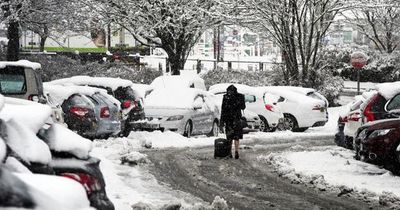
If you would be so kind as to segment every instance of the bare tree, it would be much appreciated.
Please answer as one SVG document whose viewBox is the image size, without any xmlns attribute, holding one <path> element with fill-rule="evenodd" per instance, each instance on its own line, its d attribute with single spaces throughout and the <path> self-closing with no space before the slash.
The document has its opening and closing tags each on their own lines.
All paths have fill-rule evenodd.
<svg viewBox="0 0 400 210">
<path fill-rule="evenodd" d="M 370 40 L 380 52 L 392 53 L 395 49 L 396 50 L 400 41 L 400 2 L 397 0 L 389 0 L 385 1 L 377 0 L 369 0 L 365 1 L 363 7 L 356 8 L 348 15 L 346 15 L 348 22 L 356 27 L 360 33 Z"/>
<path fill-rule="evenodd" d="M 182 70 L 186 61 L 190 51 L 201 35 L 206 29 L 218 22 L 218 19 L 209 15 L 208 11 L 215 9 L 215 5 L 213 1 L 209 0 L 171 0 L 167 1 L 163 0 L 101 0 L 96 3 L 85 1 L 88 5 L 95 9 L 105 22 L 111 22 L 116 23 L 131 33 L 137 41 L 144 45 L 155 47 L 160 47 L 166 51 L 172 74 L 180 74 L 180 70 Z"/>
</svg>

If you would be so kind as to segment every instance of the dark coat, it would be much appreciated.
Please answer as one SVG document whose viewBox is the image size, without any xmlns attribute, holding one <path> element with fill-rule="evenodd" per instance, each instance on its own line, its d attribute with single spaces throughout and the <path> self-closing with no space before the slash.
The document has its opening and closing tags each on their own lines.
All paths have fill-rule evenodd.
<svg viewBox="0 0 400 210">
<path fill-rule="evenodd" d="M 227 88 L 227 92 L 223 97 L 223 99 L 221 109 L 221 123 L 224 124 L 236 124 L 236 121 L 239 125 L 240 123 L 240 118 L 242 117 L 242 113 L 241 110 L 244 110 L 246 106 L 245 107 L 245 102 L 244 95 L 237 92 L 237 88 L 235 86 L 231 85 Z"/>
</svg>

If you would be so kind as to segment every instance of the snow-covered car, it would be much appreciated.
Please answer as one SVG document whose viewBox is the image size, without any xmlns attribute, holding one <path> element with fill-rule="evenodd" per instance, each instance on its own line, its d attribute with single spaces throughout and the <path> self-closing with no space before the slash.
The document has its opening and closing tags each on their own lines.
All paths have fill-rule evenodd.
<svg viewBox="0 0 400 210">
<path fill-rule="evenodd" d="M 283 123 L 283 115 L 279 107 L 276 106 L 278 102 L 279 98 L 278 96 L 256 88 L 241 84 L 233 84 L 237 89 L 239 93 L 246 95 L 255 97 L 255 101 L 251 103 L 246 103 L 245 115 L 247 120 L 246 113 L 250 111 L 258 115 L 261 121 L 260 130 L 265 131 L 274 131 L 278 127 L 279 123 Z M 233 83 L 223 83 L 214 85 L 209 87 L 209 92 L 215 95 L 219 99 L 215 102 L 220 106 L 222 105 L 222 100 L 223 96 L 226 92 L 227 87 Z"/>
<path fill-rule="evenodd" d="M 258 87 L 258 89 L 265 91 L 268 93 L 280 96 L 277 104 L 284 116 L 284 127 L 286 130 L 299 131 L 304 131 L 310 127 L 323 126 L 328 120 L 328 115 L 326 107 L 325 101 L 317 99 L 312 98 L 305 95 L 283 88 L 271 86 L 266 86 L 262 87 Z"/>
<path fill-rule="evenodd" d="M 39 63 L 32 62 L 25 60 L 14 61 L 16 62 L 4 61 L 0 61 L 0 93 L 6 96 L 11 97 L 24 99 L 38 102 L 45 103 L 45 99 L 43 95 L 43 89 L 42 80 L 38 70 L 40 70 L 41 66 Z"/>
<path fill-rule="evenodd" d="M 197 75 L 170 75 L 166 76 L 162 76 L 155 78 L 151 84 L 150 85 L 155 88 L 193 88 L 200 89 L 206 91 L 206 88 L 204 80 Z"/>
<path fill-rule="evenodd" d="M 6 103 L 0 113 L 0 136 L 6 144 L 8 152 L 5 165 L 16 172 L 23 173 L 35 173 L 56 175 L 73 179 L 81 184 L 84 188 L 91 205 L 99 209 L 110 210 L 115 208 L 106 195 L 104 179 L 99 167 L 100 160 L 89 155 L 92 148 L 92 142 L 78 135 L 60 124 L 49 121 L 51 110 L 49 106 L 31 102 L 27 104 L 29 101 L 11 98 L 6 98 Z"/>
<path fill-rule="evenodd" d="M 290 90 L 303 94 L 312 98 L 321 100 L 325 101 L 326 109 L 329 105 L 329 103 L 325 96 L 324 96 L 318 92 L 314 89 L 313 88 L 309 88 L 294 86 L 275 86 L 273 87 L 277 87 Z"/>
<path fill-rule="evenodd" d="M 115 98 L 120 102 L 122 111 L 122 131 L 125 137 L 129 134 L 132 129 L 139 129 L 136 122 L 144 119 L 144 107 L 142 103 L 143 99 L 136 89 L 134 89 L 134 84 L 132 81 L 118 78 L 102 77 L 76 76 L 73 77 L 60 79 L 49 82 L 51 84 L 62 85 L 66 86 L 71 85 L 87 86 L 105 89 L 107 93 Z"/>
<path fill-rule="evenodd" d="M 154 121 L 159 124 L 159 129 L 164 130 L 169 130 L 174 131 L 188 137 L 197 134 L 209 134 L 215 136 L 217 136 L 219 132 L 219 121 L 220 113 L 218 107 L 211 98 L 212 96 L 208 93 L 199 89 L 191 88 L 170 89 L 166 88 L 161 88 L 159 89 L 155 89 L 145 98 L 146 108 L 146 116 L 147 120 L 154 123 Z"/>
<path fill-rule="evenodd" d="M 81 135 L 90 138 L 106 138 L 106 137 L 119 134 L 121 130 L 121 114 L 119 106 L 120 106 L 119 101 L 108 95 L 104 89 L 90 87 L 76 86 L 72 85 L 68 86 L 53 85 L 45 83 L 44 87 L 56 103 L 61 104 L 64 120 L 70 129 L 76 131 Z"/>
</svg>

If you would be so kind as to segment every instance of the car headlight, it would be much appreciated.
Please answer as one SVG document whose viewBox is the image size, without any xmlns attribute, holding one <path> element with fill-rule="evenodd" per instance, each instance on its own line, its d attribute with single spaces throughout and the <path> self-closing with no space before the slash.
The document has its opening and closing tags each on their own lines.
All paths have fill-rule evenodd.
<svg viewBox="0 0 400 210">
<path fill-rule="evenodd" d="M 372 132 L 369 136 L 369 138 L 373 138 L 375 137 L 387 135 L 389 132 L 393 130 L 394 129 L 379 129 L 381 130 L 376 130 Z"/>
<path fill-rule="evenodd" d="M 167 121 L 175 121 L 183 119 L 184 116 L 182 115 L 174 115 L 176 116 L 172 116 L 167 119 Z"/>
</svg>

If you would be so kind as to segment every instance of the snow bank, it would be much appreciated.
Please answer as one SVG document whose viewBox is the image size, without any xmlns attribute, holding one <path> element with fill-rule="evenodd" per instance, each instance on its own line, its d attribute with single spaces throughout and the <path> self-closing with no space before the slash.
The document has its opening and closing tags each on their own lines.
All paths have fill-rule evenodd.
<svg viewBox="0 0 400 210">
<path fill-rule="evenodd" d="M 156 89 L 151 92 L 145 99 L 145 103 L 147 108 L 153 107 L 164 108 L 184 108 L 189 109 L 193 108 L 193 104 L 195 96 L 199 94 L 206 94 L 206 92 L 197 89 L 191 88 L 182 88 L 178 90 L 174 89 L 159 88 L 161 89 Z"/>
<path fill-rule="evenodd" d="M 9 119 L 14 119 L 18 122 L 23 123 L 24 125 L 32 130 L 32 132 L 37 133 L 42 126 L 47 122 L 51 115 L 52 111 L 50 106 L 37 103 L 38 102 L 33 102 L 26 100 L 19 99 L 6 97 L 5 100 L 5 104 L 4 108 L 0 112 L 0 118 L 6 121 L 11 120 Z"/>
<path fill-rule="evenodd" d="M 74 180 L 62 177 L 57 176 L 45 175 L 33 174 L 15 173 L 15 175 L 28 185 L 30 193 L 33 197 L 37 204 L 37 209 L 43 209 L 47 210 L 56 209 L 68 210 L 73 209 L 80 210 L 87 209 L 94 209 L 89 207 L 89 202 L 84 189 L 82 185 Z"/>
<path fill-rule="evenodd" d="M 133 83 L 129 80 L 122 79 L 120 78 L 100 77 L 80 76 L 75 76 L 73 77 L 55 80 L 51 81 L 50 84 L 57 85 L 71 84 L 78 85 L 99 86 L 108 87 L 112 89 L 114 91 L 119 87 L 127 87 L 133 85 Z"/>
<path fill-rule="evenodd" d="M 387 192 L 393 193 L 400 198 L 400 177 L 394 176 L 388 171 L 377 166 L 359 161 L 353 160 L 354 152 L 338 147 L 328 147 L 325 150 L 319 151 L 286 152 L 281 154 L 274 153 L 266 156 L 259 156 L 258 160 L 267 162 L 273 164 L 281 175 L 298 183 L 311 183 L 316 187 L 322 190 L 329 188 L 333 188 L 333 190 L 339 190 L 345 188 L 353 191 L 362 192 L 366 191 L 371 192 L 377 195 L 382 195 Z"/>
<path fill-rule="evenodd" d="M 0 61 L 0 68 L 5 68 L 7 66 L 17 66 L 27 68 L 31 68 L 35 70 L 41 68 L 41 63 L 31 62 L 27 60 L 20 60 L 18 61 L 13 62 L 11 61 L 8 62 L 4 61 Z"/>
<path fill-rule="evenodd" d="M 139 93 L 139 94 L 141 98 L 145 98 L 145 96 L 155 88 L 150 85 L 144 84 L 134 84 L 130 86 L 132 87 L 131 88 Z"/>
<path fill-rule="evenodd" d="M 81 159 L 85 159 L 89 157 L 89 154 L 92 149 L 92 143 L 89 139 L 84 138 L 72 131 L 59 124 L 53 124 L 46 132 L 43 137 L 51 149 L 60 152 L 67 152 L 72 154 Z"/>
<path fill-rule="evenodd" d="M 393 97 L 399 93 L 400 93 L 400 82 L 393 82 L 389 83 L 385 83 L 377 84 L 375 87 L 378 92 L 384 97 L 387 99 L 389 99 Z"/>
<path fill-rule="evenodd" d="M 77 94 L 88 95 L 90 96 L 96 93 L 108 94 L 107 93 L 107 91 L 103 89 L 84 86 L 66 85 L 68 86 L 54 85 L 51 83 L 45 83 L 43 84 L 45 92 L 48 92 L 56 103 L 61 105 L 67 99 L 72 95 Z"/>
</svg>

